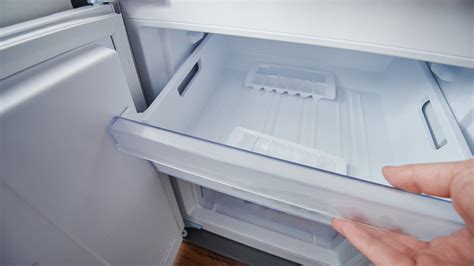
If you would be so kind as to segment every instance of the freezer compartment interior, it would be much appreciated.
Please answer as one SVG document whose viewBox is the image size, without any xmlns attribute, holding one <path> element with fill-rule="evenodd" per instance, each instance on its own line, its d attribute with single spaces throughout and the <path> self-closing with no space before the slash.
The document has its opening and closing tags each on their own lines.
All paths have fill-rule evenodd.
<svg viewBox="0 0 474 266">
<path fill-rule="evenodd" d="M 199 187 L 200 199 L 200 206 L 208 210 L 249 223 L 253 224 L 260 227 L 286 235 L 305 242 L 328 248 L 335 248 L 344 239 L 329 225 L 319 223 L 302 218 L 297 217 L 271 208 L 266 207 L 241 199 L 234 197 L 203 187 Z"/>
<path fill-rule="evenodd" d="M 447 104 L 426 63 L 412 60 L 345 50 L 258 39 L 209 34 L 180 68 L 141 118 L 145 123 L 233 147 L 311 167 L 359 178 L 382 184 L 387 184 L 381 173 L 382 166 L 409 163 L 458 160 L 468 158 L 471 154 L 464 138 Z"/>
<path fill-rule="evenodd" d="M 243 235 L 248 239 L 254 239 L 257 243 L 252 246 L 269 251 L 266 247 L 287 252 L 279 255 L 291 259 L 299 257 L 309 260 L 313 263 L 318 262 L 326 263 L 331 265 L 348 263 L 352 265 L 359 263 L 367 262 L 364 256 L 357 252 L 344 237 L 327 224 L 313 221 L 281 211 L 222 193 L 208 188 L 196 185 L 177 179 L 172 179 L 173 189 L 177 197 L 184 219 L 191 222 L 202 225 L 203 229 L 219 233 L 225 236 L 230 236 L 232 231 Z M 288 254 L 296 255 L 298 257 L 292 257 Z M 306 261 L 298 261 L 302 264 Z"/>
<path fill-rule="evenodd" d="M 148 109 L 141 115 L 129 110 L 112 120 L 109 129 L 120 150 L 156 163 L 159 171 L 194 184 L 326 225 L 333 216 L 359 220 L 378 227 L 400 231 L 426 240 L 452 233 L 462 227 L 462 220 L 447 201 L 387 188 L 381 173 L 382 166 L 389 164 L 457 160 L 469 157 L 470 153 L 458 124 L 426 63 L 417 61 L 358 52 L 266 40 L 208 34 L 179 67 Z M 227 219 L 220 217 L 213 225 L 226 224 Z"/>
</svg>

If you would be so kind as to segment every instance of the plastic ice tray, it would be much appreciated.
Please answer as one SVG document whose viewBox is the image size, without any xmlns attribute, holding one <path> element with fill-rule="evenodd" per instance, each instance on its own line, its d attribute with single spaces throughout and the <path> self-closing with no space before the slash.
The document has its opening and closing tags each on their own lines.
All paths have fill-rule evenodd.
<svg viewBox="0 0 474 266">
<path fill-rule="evenodd" d="M 288 141 L 255 131 L 240 127 L 235 127 L 228 139 L 227 144 L 236 147 L 246 150 L 297 163 L 345 175 L 347 172 L 347 165 L 344 159 L 333 155 L 292 142 Z"/>
<path fill-rule="evenodd" d="M 334 100 L 336 96 L 335 79 L 334 74 L 326 71 L 315 70 L 300 68 L 267 64 L 259 64 L 253 66 L 248 73 L 246 78 L 245 85 L 257 89 L 263 89 L 266 91 L 274 91 L 281 94 L 286 92 L 290 95 L 299 95 L 302 97 L 312 97 L 315 99 L 320 99 L 322 98 Z"/>
</svg>

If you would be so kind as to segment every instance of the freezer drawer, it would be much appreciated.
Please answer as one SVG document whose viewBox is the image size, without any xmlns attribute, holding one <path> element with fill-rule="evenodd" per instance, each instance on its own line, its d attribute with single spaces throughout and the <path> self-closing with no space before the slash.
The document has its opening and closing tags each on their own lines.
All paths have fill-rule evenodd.
<svg viewBox="0 0 474 266">
<path fill-rule="evenodd" d="M 336 232 L 331 226 L 293 215 L 248 201 L 237 198 L 203 187 L 197 186 L 179 179 L 172 179 L 173 188 L 183 217 L 188 224 L 200 225 L 203 229 L 223 236 L 253 247 L 304 265 L 366 265 L 370 262 L 361 254 L 341 235 Z"/>
<path fill-rule="evenodd" d="M 108 128 L 120 150 L 156 163 L 160 171 L 196 184 L 233 196 L 327 224 L 332 217 L 346 217 L 384 228 L 398 230 L 426 240 L 448 234 L 462 226 L 462 222 L 449 201 L 400 191 L 389 187 L 381 175 L 381 166 L 391 164 L 469 159 L 471 154 L 459 128 L 444 98 L 425 63 L 416 61 L 364 53 L 305 45 L 220 35 L 208 35 L 179 69 L 150 107 L 141 115 L 128 110 L 113 120 Z"/>
</svg>

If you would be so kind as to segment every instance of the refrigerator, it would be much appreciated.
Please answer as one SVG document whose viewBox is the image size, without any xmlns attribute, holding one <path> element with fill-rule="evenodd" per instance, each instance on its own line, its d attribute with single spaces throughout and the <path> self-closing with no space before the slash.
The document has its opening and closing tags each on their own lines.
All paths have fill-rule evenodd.
<svg viewBox="0 0 474 266">
<path fill-rule="evenodd" d="M 381 169 L 387 165 L 465 160 L 474 157 L 474 55 L 473 40 L 474 6 L 471 1 L 341 1 L 314 1 L 121 0 L 117 2 L 89 1 L 93 4 L 2 28 L 0 32 L 0 179 L 0 235 L 1 265 L 171 265 L 188 227 L 205 230 L 249 246 L 304 265 L 366 265 L 371 263 L 329 225 L 332 218 L 343 217 L 388 230 L 393 230 L 425 240 L 447 235 L 465 226 L 448 199 L 409 193 L 392 187 L 383 177 Z"/>
</svg>

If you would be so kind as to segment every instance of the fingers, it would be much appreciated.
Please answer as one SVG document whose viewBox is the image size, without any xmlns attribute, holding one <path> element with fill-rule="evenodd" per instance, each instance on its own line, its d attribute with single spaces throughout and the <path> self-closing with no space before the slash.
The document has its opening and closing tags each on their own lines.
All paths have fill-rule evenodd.
<svg viewBox="0 0 474 266">
<path fill-rule="evenodd" d="M 388 182 L 394 186 L 413 193 L 424 193 L 436 196 L 445 197 L 450 197 L 450 191 L 451 183 L 456 174 L 468 167 L 472 167 L 474 160 L 467 160 L 465 161 L 445 163 L 417 164 L 394 167 L 384 167 L 382 171 Z"/>
<path fill-rule="evenodd" d="M 467 229 L 463 229 L 456 232 L 449 236 L 443 237 L 438 238 L 431 241 L 430 246 L 426 253 L 441 256 L 443 257 L 445 261 L 448 261 L 453 264 L 462 265 L 474 265 L 474 240 L 471 233 Z M 471 261 L 471 264 L 467 263 Z"/>
<path fill-rule="evenodd" d="M 464 161 L 445 163 L 436 163 L 428 164 L 408 165 L 396 167 L 383 167 L 383 173 L 387 180 L 394 186 L 415 193 L 423 193 L 443 197 L 451 197 L 453 201 L 453 206 L 463 219 L 470 232 L 474 234 L 474 208 L 471 208 L 474 204 L 474 159 Z"/>
<path fill-rule="evenodd" d="M 474 160 L 471 168 L 467 168 L 463 171 L 458 174 L 456 178 L 451 185 L 451 194 L 453 205 L 455 209 L 463 219 L 466 225 L 470 232 L 474 235 Z"/>
<path fill-rule="evenodd" d="M 367 232 L 392 248 L 405 256 L 409 256 L 409 255 L 413 254 L 413 248 L 391 235 L 392 232 L 376 228 L 370 228 L 372 227 L 362 225 Z"/>
<path fill-rule="evenodd" d="M 412 260 L 405 256 L 370 233 L 364 226 L 357 223 L 336 218 L 331 222 L 334 229 L 346 237 L 352 244 L 356 248 L 368 258 L 376 265 L 405 265 L 412 264 Z"/>
<path fill-rule="evenodd" d="M 397 249 L 398 251 L 412 253 L 414 249 L 419 249 L 426 246 L 427 242 L 419 240 L 413 237 L 399 233 L 391 231 L 367 227 L 367 230 L 375 236 L 382 240 L 384 242 Z M 400 248 L 401 245 L 405 248 Z"/>
</svg>

